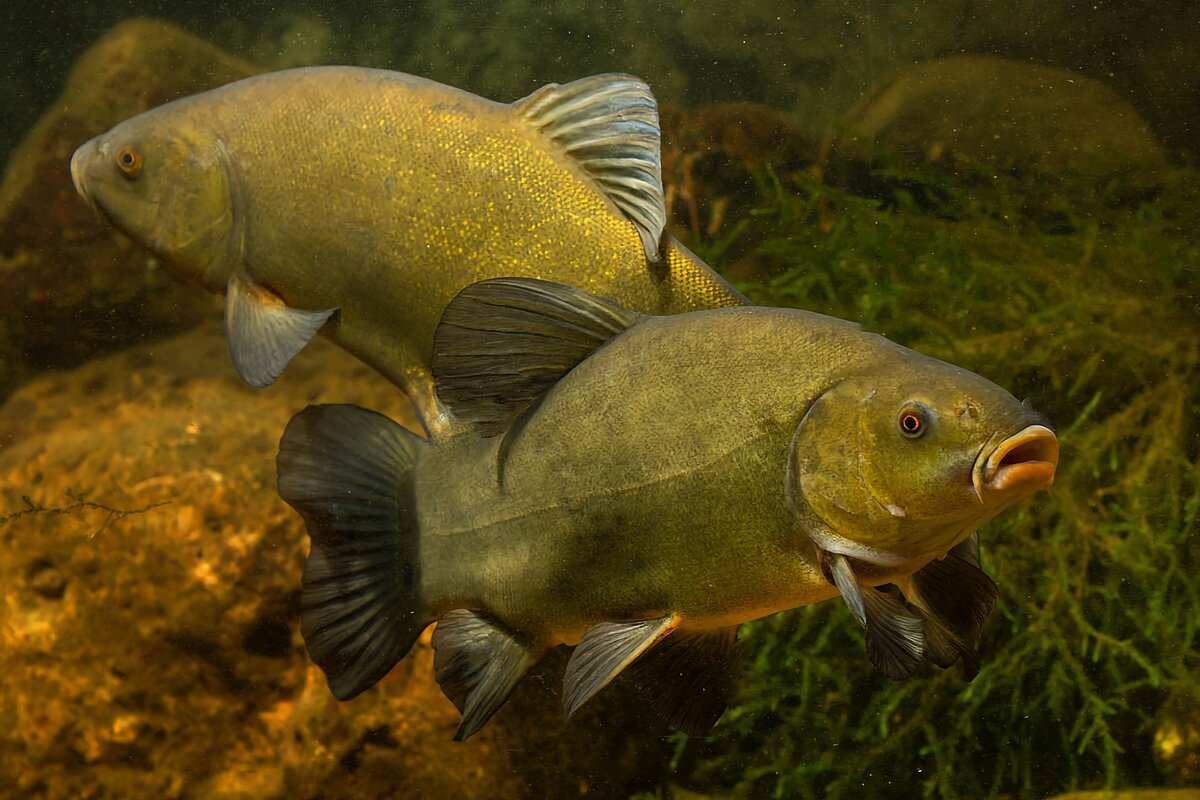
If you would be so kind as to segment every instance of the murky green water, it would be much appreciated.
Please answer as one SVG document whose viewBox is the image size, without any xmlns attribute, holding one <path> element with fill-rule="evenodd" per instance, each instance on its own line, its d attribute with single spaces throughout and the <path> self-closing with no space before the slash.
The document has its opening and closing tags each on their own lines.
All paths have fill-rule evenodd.
<svg viewBox="0 0 1200 800">
<path fill-rule="evenodd" d="M 1200 696 L 1196 678 L 1200 295 L 1196 10 L 1188 4 L 811 4 L 715 8 L 682 3 L 500 3 L 341 8 L 145 4 L 8 10 L 0 57 L 0 150 L 10 157 L 0 198 L 0 695 L 0 767 L 13 796 L 312 797 L 438 796 L 1047 797 L 1073 790 L 1200 786 Z M 274 449 L 287 418 L 310 402 L 355 402 L 406 419 L 404 398 L 369 369 L 324 343 L 304 352 L 274 388 L 251 391 L 232 373 L 218 326 L 220 301 L 185 283 L 94 214 L 72 189 L 66 165 L 75 146 L 137 110 L 253 70 L 327 63 L 370 65 L 411 72 L 507 102 L 545 85 L 604 71 L 634 72 L 649 81 L 663 107 L 664 169 L 672 232 L 758 303 L 802 307 L 857 321 L 906 345 L 988 376 L 1052 419 L 1063 450 L 1054 492 L 1025 500 L 980 530 L 984 567 L 1001 592 L 979 646 L 983 667 L 973 682 L 927 665 L 911 681 L 891 682 L 873 673 L 853 617 L 835 600 L 747 624 L 733 705 L 709 737 L 670 733 L 626 686 L 565 725 L 556 696 L 566 655 L 554 654 L 475 740 L 450 743 L 458 715 L 433 682 L 428 638 L 378 687 L 346 705 L 334 702 L 299 637 L 299 583 L 307 545 L 301 521 L 275 497 Z M 100 58 L 67 72 L 112 27 L 142 15 L 180 27 L 119 29 Z"/>
</svg>

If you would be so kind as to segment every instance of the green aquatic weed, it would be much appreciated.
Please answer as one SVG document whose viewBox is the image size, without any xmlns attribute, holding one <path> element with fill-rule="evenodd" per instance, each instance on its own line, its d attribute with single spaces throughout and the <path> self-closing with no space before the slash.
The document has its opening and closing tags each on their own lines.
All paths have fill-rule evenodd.
<svg viewBox="0 0 1200 800">
<path fill-rule="evenodd" d="M 678 742 L 676 781 L 699 790 L 755 797 L 1040 797 L 1071 789 L 1171 784 L 1154 756 L 1154 737 L 1169 697 L 1197 693 L 1196 621 L 1200 616 L 1196 545 L 1200 510 L 1200 438 L 1195 411 L 1200 405 L 1200 245 L 1191 237 L 1200 222 L 1196 172 L 1186 168 L 1166 177 L 1156 195 L 1134 192 L 1116 184 L 1092 188 L 1065 178 L 1050 185 L 1010 175 L 946 178 L 893 166 L 875 172 L 867 190 L 826 185 L 806 173 L 758 175 L 760 204 L 718 241 L 696 244 L 700 256 L 752 266 L 741 287 L 755 302 L 803 307 L 855 320 L 904 344 L 981 373 L 1029 399 L 1057 425 L 1063 454 L 1054 492 L 1026 501 L 981 530 L 985 568 L 1000 586 L 1000 600 L 981 641 L 983 667 L 971 683 L 931 667 L 909 683 L 892 683 L 870 672 L 860 632 L 846 610 L 829 603 L 782 614 L 745 626 L 748 653 L 737 699 L 718 728 L 724 736 Z"/>
</svg>

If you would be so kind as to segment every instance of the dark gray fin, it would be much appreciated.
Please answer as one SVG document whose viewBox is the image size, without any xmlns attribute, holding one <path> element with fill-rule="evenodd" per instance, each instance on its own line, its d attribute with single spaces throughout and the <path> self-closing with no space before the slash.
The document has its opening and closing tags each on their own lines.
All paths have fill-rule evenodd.
<svg viewBox="0 0 1200 800">
<path fill-rule="evenodd" d="M 830 553 L 829 565 L 834 582 L 846 604 L 865 630 L 869 657 L 873 665 L 887 677 L 898 680 L 909 678 L 914 674 L 925 652 L 924 619 L 912 613 L 898 597 L 861 584 L 854 572 L 847 557 Z"/>
<path fill-rule="evenodd" d="M 654 619 L 600 623 L 590 628 L 584 635 L 572 653 L 565 672 L 563 698 L 565 715 L 568 719 L 586 702 L 642 654 L 678 626 L 680 619 L 676 614 Z"/>
<path fill-rule="evenodd" d="M 926 657 L 936 665 L 944 669 L 948 668 L 961 659 L 966 665 L 970 660 L 969 652 L 964 641 L 947 628 L 936 616 L 917 607 L 913 610 L 922 612 L 926 618 L 924 628 L 926 648 Z M 974 676 L 973 672 L 970 677 Z"/>
<path fill-rule="evenodd" d="M 434 339 L 432 366 L 438 397 L 459 418 L 475 425 L 483 436 L 496 436 L 565 374 L 596 349 L 640 319 L 642 315 L 573 287 L 534 279 L 498 278 L 475 283 L 460 291 L 444 311 Z"/>
<path fill-rule="evenodd" d="M 272 292 L 235 272 L 228 282 L 225 298 L 225 328 L 228 347 L 236 372 L 250 385 L 260 388 L 268 386 L 276 380 L 290 361 L 313 337 L 337 309 L 307 311 L 290 308 Z"/>
<path fill-rule="evenodd" d="M 892 584 L 875 587 L 880 591 L 888 593 L 904 604 L 909 611 L 922 617 L 924 621 L 925 649 L 925 657 L 938 666 L 944 669 L 949 667 L 959 660 L 965 649 L 964 643 L 921 605 L 919 597 L 915 597 L 915 592 L 911 587 L 911 583 L 906 578 L 905 583 L 913 596 L 906 596 L 904 589 Z"/>
<path fill-rule="evenodd" d="M 576 164 L 602 194 L 610 200 L 636 227 L 649 261 L 659 261 L 659 245 L 666 222 L 665 196 L 662 183 L 660 126 L 656 100 L 645 82 L 635 76 L 623 74 L 600 74 L 563 85 L 549 84 L 513 104 L 516 111 L 557 150 Z"/>
<path fill-rule="evenodd" d="M 738 650 L 737 626 L 714 631 L 694 632 L 677 630 L 647 651 L 629 667 L 628 673 L 654 709 L 673 727 L 691 735 L 707 734 L 719 719 L 727 706 L 736 672 L 735 664 Z"/>
<path fill-rule="evenodd" d="M 332 693 L 340 700 L 350 699 L 376 683 L 407 653 L 423 629 L 431 622 L 421 602 L 418 568 L 419 534 L 416 529 L 411 496 L 414 454 L 424 441 L 381 414 L 350 405 L 316 405 L 293 416 L 281 439 L 277 462 L 279 495 L 304 518 L 312 545 L 302 581 L 301 631 L 312 659 L 326 674 Z"/>
<path fill-rule="evenodd" d="M 981 634 L 984 623 L 994 608 L 998 593 L 996 585 L 981 569 L 952 551 L 946 557 L 931 562 L 911 576 L 911 582 L 919 598 L 918 602 L 964 643 L 965 651 L 973 653 Z"/>
<path fill-rule="evenodd" d="M 517 636 L 470 610 L 456 609 L 445 614 L 435 627 L 432 642 L 435 652 L 435 676 L 443 692 L 456 706 L 463 718 L 454 737 L 454 741 L 463 741 L 478 731 L 505 702 L 520 680 L 541 655 L 534 647 Z"/>
<path fill-rule="evenodd" d="M 976 568 L 981 568 L 981 553 L 978 534 L 977 532 L 972 534 L 949 551 L 951 553 L 963 559 Z"/>
</svg>

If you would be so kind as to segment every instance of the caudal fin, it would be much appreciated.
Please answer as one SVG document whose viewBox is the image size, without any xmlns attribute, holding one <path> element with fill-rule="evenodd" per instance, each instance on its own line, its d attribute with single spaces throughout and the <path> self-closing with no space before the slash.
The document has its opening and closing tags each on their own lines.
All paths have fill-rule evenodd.
<svg viewBox="0 0 1200 800">
<path fill-rule="evenodd" d="M 418 566 L 419 539 L 411 497 L 414 454 L 423 441 L 383 415 L 352 405 L 315 405 L 293 416 L 281 438 L 277 462 L 279 495 L 305 519 L 312 546 L 303 577 L 301 631 L 312 659 L 326 674 L 332 693 L 340 700 L 351 699 L 376 683 L 408 652 L 421 632 L 430 622 L 421 602 Z"/>
</svg>

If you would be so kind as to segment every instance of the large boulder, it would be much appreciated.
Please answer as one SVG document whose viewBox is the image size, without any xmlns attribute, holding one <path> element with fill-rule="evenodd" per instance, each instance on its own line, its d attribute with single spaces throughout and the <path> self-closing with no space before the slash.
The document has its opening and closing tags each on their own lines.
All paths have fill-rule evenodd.
<svg viewBox="0 0 1200 800">
<path fill-rule="evenodd" d="M 127 118 L 164 102 L 252 75 L 259 69 L 167 23 L 137 18 L 114 27 L 85 52 L 71 69 L 61 95 L 12 153 L 0 189 L 0 400 L 34 369 L 73 365 L 95 354 L 190 327 L 212 312 L 216 299 L 177 280 L 158 266 L 150 255 L 113 229 L 76 194 L 69 173 L 70 156 L 80 144 Z"/>
<path fill-rule="evenodd" d="M 623 686 L 609 687 L 567 725 L 558 704 L 564 654 L 553 652 L 484 730 L 464 744 L 451 742 L 459 715 L 434 682 L 428 636 L 377 686 L 348 704 L 334 701 L 319 670 L 309 663 L 298 630 L 298 590 L 307 544 L 302 522 L 276 495 L 274 461 L 279 437 L 290 415 L 312 402 L 357 402 L 413 425 L 405 397 L 363 365 L 321 339 L 305 350 L 276 385 L 266 391 L 247 388 L 231 369 L 221 331 L 214 325 L 31 381 L 0 407 L 0 715 L 0 770 L 17 794 L 53 797 L 412 797 L 623 796 L 661 780 L 666 761 L 661 726 Z"/>
<path fill-rule="evenodd" d="M 932 60 L 913 66 L 855 105 L 842 119 L 839 129 L 827 144 L 832 160 L 869 159 L 881 150 L 911 162 L 945 167 L 951 170 L 1002 170 L 1028 176 L 1074 176 L 1101 183 L 1118 178 L 1138 187 L 1156 186 L 1167 163 L 1166 153 L 1134 107 L 1101 82 L 1066 70 L 981 55 L 962 55 Z"/>
</svg>

